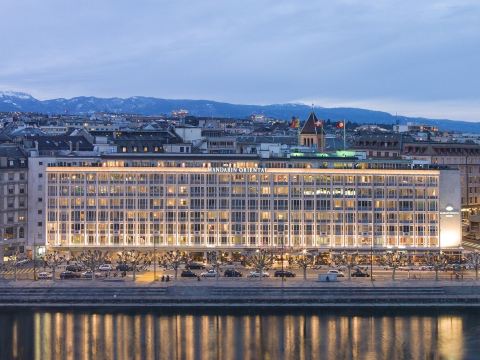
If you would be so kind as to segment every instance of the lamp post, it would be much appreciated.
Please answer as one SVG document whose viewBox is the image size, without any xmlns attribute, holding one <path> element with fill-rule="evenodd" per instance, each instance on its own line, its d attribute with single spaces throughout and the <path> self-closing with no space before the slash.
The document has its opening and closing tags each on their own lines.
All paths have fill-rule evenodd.
<svg viewBox="0 0 480 360">
<path fill-rule="evenodd" d="M 34 277 L 34 281 L 38 280 L 37 279 L 36 266 L 36 237 L 34 233 L 33 253 L 33 263 Z"/>
<path fill-rule="evenodd" d="M 373 283 L 373 241 L 374 241 L 372 236 L 370 252 L 370 278 Z"/>
<path fill-rule="evenodd" d="M 156 265 L 157 265 L 156 248 L 156 240 L 155 236 L 153 236 L 154 250 L 154 260 L 153 258 L 154 264 L 154 281 L 158 280 L 157 279 Z"/>
</svg>

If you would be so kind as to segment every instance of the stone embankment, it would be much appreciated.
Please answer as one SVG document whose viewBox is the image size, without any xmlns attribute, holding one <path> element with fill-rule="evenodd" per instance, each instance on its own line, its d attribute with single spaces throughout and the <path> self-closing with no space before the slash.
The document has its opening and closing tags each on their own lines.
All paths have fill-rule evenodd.
<svg viewBox="0 0 480 360">
<path fill-rule="evenodd" d="M 118 286 L 108 286 L 99 282 L 90 286 L 86 283 L 75 286 L 24 286 L 0 284 L 0 309 L 15 308 L 93 308 L 97 309 L 140 308 L 183 310 L 220 309 L 298 309 L 347 308 L 416 308 L 420 307 L 437 308 L 455 308 L 459 307 L 480 308 L 480 287 L 475 285 L 470 286 L 460 285 L 436 285 L 414 286 L 400 284 L 379 286 L 327 286 L 315 284 L 308 286 L 266 286 L 258 283 L 253 286 L 240 286 L 205 284 L 200 286 L 176 285 L 133 286 L 129 283 Z"/>
</svg>

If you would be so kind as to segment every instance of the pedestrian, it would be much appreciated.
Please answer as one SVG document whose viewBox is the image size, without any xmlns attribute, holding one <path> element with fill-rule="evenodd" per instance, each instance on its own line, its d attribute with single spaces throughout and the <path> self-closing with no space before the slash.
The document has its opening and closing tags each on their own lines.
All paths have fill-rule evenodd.
<svg viewBox="0 0 480 360">
<path fill-rule="evenodd" d="M 167 275 L 166 280 L 166 282 L 169 282 L 170 281 L 170 277 L 171 276 Z"/>
</svg>

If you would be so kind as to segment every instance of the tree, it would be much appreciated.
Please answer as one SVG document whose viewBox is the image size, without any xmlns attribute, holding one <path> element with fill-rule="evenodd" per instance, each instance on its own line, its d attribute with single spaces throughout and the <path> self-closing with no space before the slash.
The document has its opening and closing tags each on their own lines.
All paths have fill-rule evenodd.
<svg viewBox="0 0 480 360">
<path fill-rule="evenodd" d="M 384 262 L 389 266 L 392 268 L 392 280 L 395 281 L 395 279 L 396 269 L 402 265 L 407 259 L 407 256 L 405 252 L 395 250 L 393 251 L 388 251 L 384 256 Z"/>
<path fill-rule="evenodd" d="M 467 253 L 466 256 L 467 263 L 473 267 L 475 271 L 475 278 L 477 281 L 479 276 L 478 276 L 480 265 L 480 252 L 476 250 L 475 251 Z"/>
<path fill-rule="evenodd" d="M 60 255 L 61 254 L 57 251 L 53 251 L 53 252 L 46 254 L 45 255 L 42 259 L 44 263 L 44 267 L 50 268 L 52 271 L 52 280 L 55 281 L 56 277 L 56 270 L 59 265 L 66 261 L 65 257 Z"/>
<path fill-rule="evenodd" d="M 85 250 L 79 255 L 78 259 L 84 266 L 92 272 L 92 281 L 95 280 L 95 272 L 101 264 L 103 264 L 108 255 L 107 252 L 103 252 L 99 250 Z"/>
<path fill-rule="evenodd" d="M 17 270 L 19 265 L 18 262 L 18 257 L 20 253 L 19 251 L 15 251 L 13 254 L 8 257 L 8 261 L 4 264 L 8 272 L 9 271 L 13 270 L 14 274 L 14 280 L 17 281 Z"/>
<path fill-rule="evenodd" d="M 146 265 L 148 261 L 148 257 L 147 254 L 146 254 L 134 249 L 130 250 L 125 250 L 118 254 L 119 260 L 120 263 L 125 264 L 130 264 L 132 268 L 133 272 L 133 281 L 136 281 L 136 274 L 139 263 L 140 264 L 143 262 L 144 265 Z"/>
<path fill-rule="evenodd" d="M 251 251 L 246 254 L 246 259 L 248 264 L 254 268 L 255 270 L 259 272 L 259 277 L 261 281 L 264 271 L 271 267 L 274 261 L 274 256 L 272 252 L 264 249 L 258 249 L 255 251 Z"/>
<path fill-rule="evenodd" d="M 220 272 L 219 273 L 221 262 L 222 264 L 221 260 L 222 256 L 216 251 L 211 251 L 207 253 L 207 260 L 211 263 L 213 267 L 216 272 L 216 279 L 218 280 Z"/>
<path fill-rule="evenodd" d="M 169 267 L 171 267 L 175 272 L 175 279 L 177 279 L 178 271 L 179 268 L 181 264 L 187 261 L 187 257 L 185 255 L 178 251 L 170 251 L 166 253 L 161 257 L 161 262 L 165 269 Z"/>
<path fill-rule="evenodd" d="M 447 259 L 444 253 L 442 252 L 437 252 L 433 253 L 429 252 L 431 253 L 425 253 L 424 259 L 426 264 L 433 267 L 435 272 L 435 280 L 438 281 L 439 279 L 438 275 L 438 271 L 442 268 L 447 264 Z"/>
<path fill-rule="evenodd" d="M 335 264 L 346 266 L 348 271 L 348 275 L 349 281 L 351 278 L 351 269 L 358 265 L 359 256 L 358 252 L 350 253 L 348 253 L 345 251 L 340 254 L 335 255 L 334 258 Z"/>
<path fill-rule="evenodd" d="M 312 266 L 314 262 L 314 257 L 305 250 L 303 250 L 301 255 L 297 257 L 295 261 L 298 266 L 303 269 L 303 277 L 305 281 L 306 279 L 307 268 Z"/>
</svg>

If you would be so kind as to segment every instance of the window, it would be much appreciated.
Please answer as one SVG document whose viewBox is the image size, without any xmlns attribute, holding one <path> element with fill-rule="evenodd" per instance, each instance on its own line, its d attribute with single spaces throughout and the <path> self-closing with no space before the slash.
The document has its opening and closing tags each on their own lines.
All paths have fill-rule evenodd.
<svg viewBox="0 0 480 360">
<path fill-rule="evenodd" d="M 42 202 L 43 200 L 43 198 L 39 197 L 38 200 L 38 202 Z"/>
<path fill-rule="evenodd" d="M 8 179 L 9 181 L 13 181 L 14 179 L 14 173 L 9 173 L 8 175 Z"/>
<path fill-rule="evenodd" d="M 43 226 L 43 222 L 39 222 L 38 221 L 37 226 L 42 227 Z"/>
<path fill-rule="evenodd" d="M 38 175 L 39 178 L 42 178 L 43 176 L 42 172 L 41 174 L 40 172 Z"/>
</svg>

